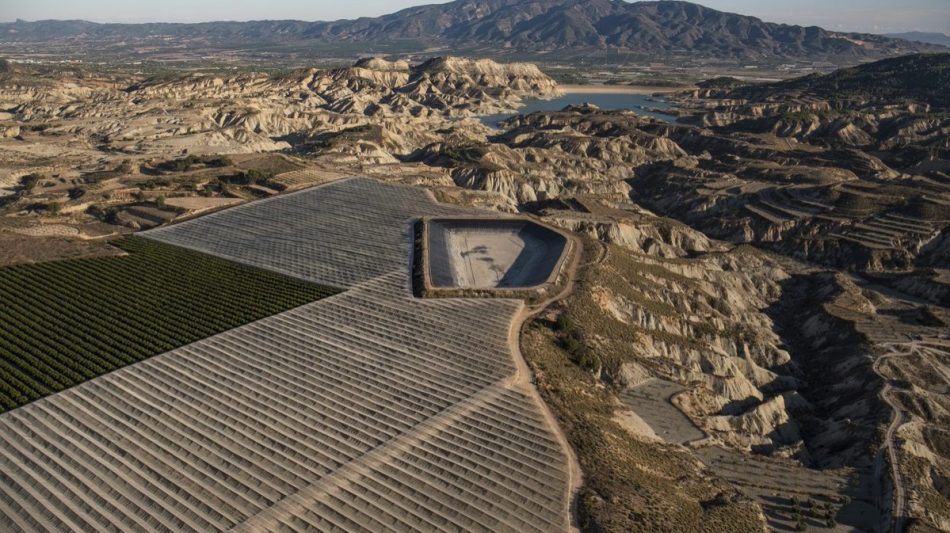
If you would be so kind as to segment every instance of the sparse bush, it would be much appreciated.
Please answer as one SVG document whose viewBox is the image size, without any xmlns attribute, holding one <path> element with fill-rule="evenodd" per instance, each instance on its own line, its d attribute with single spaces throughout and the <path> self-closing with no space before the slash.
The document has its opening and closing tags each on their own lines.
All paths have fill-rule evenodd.
<svg viewBox="0 0 950 533">
<path fill-rule="evenodd" d="M 564 333 L 570 333 L 574 331 L 574 325 L 572 319 L 565 313 L 561 313 L 558 317 L 555 323 L 555 327 L 557 331 Z"/>
<path fill-rule="evenodd" d="M 564 349 L 572 355 L 580 351 L 583 346 L 577 338 L 572 335 L 565 338 L 563 344 Z"/>
<path fill-rule="evenodd" d="M 563 347 L 568 353 L 572 362 L 585 370 L 590 371 L 596 368 L 596 359 L 592 351 L 574 332 L 564 337 L 562 344 Z"/>
<path fill-rule="evenodd" d="M 133 168 L 131 160 L 125 158 L 113 171 L 120 174 L 130 174 Z"/>
<path fill-rule="evenodd" d="M 233 165 L 233 161 L 228 156 L 202 156 L 190 155 L 181 159 L 166 161 L 155 167 L 164 172 L 187 172 L 198 166 L 202 166 L 208 168 L 219 168 Z"/>
<path fill-rule="evenodd" d="M 124 160 L 111 170 L 99 171 L 87 173 L 82 175 L 83 182 L 87 184 L 95 184 L 107 180 L 130 174 L 133 168 L 131 160 Z"/>
<path fill-rule="evenodd" d="M 141 183 L 139 186 L 143 189 L 149 190 L 157 188 L 165 188 L 170 186 L 173 184 L 170 180 L 162 178 L 154 178 Z"/>
<path fill-rule="evenodd" d="M 110 224 L 119 224 L 118 216 L 120 211 L 115 207 L 102 208 L 101 206 L 93 205 L 86 209 L 86 213 L 94 217 L 103 222 Z"/>
<path fill-rule="evenodd" d="M 597 366 L 596 361 L 593 355 L 589 350 L 585 348 L 577 355 L 576 363 L 582 368 L 586 370 L 591 371 L 595 370 Z"/>
<path fill-rule="evenodd" d="M 251 184 L 255 182 L 253 178 L 247 173 L 242 171 L 231 175 L 221 176 L 218 177 L 218 180 L 224 183 L 242 186 Z"/>
<path fill-rule="evenodd" d="M 253 169 L 246 171 L 240 171 L 231 175 L 223 176 L 219 176 L 217 179 L 223 183 L 242 186 L 251 185 L 257 185 L 278 190 L 283 190 L 286 186 L 272 181 L 274 173 L 260 171 Z"/>
<path fill-rule="evenodd" d="M 32 191 L 35 187 L 41 180 L 45 179 L 44 175 L 37 173 L 30 173 L 20 178 L 18 188 L 20 192 L 25 193 Z"/>
<path fill-rule="evenodd" d="M 28 211 L 41 212 L 55 214 L 59 212 L 61 207 L 61 204 L 54 202 L 46 203 L 48 202 L 35 202 L 26 206 L 25 209 Z"/>
<path fill-rule="evenodd" d="M 896 265 L 898 269 L 905 270 L 909 270 L 913 265 L 913 257 L 908 253 L 904 252 L 899 255 L 895 260 Z"/>
</svg>

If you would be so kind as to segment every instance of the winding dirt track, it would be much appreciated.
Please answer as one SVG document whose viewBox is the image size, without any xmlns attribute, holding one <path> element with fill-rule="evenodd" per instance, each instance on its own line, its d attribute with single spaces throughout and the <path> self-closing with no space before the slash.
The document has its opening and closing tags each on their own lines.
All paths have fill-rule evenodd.
<svg viewBox="0 0 950 533">
<path fill-rule="evenodd" d="M 891 475 L 894 488 L 892 513 L 895 533 L 901 533 L 904 529 L 904 523 L 906 512 L 906 493 L 900 473 L 895 436 L 898 430 L 905 421 L 902 408 L 891 398 L 890 394 L 893 388 L 889 381 L 885 379 L 885 384 L 881 392 L 881 397 L 892 410 L 892 416 L 885 434 L 884 445 L 887 452 L 891 470 Z M 882 363 L 893 357 L 903 357 L 909 355 L 916 343 L 901 343 L 884 345 L 890 352 L 877 358 L 872 366 L 876 374 L 881 375 L 879 368 Z M 900 347 L 907 347 L 907 352 L 899 351 Z"/>
<path fill-rule="evenodd" d="M 570 263 L 565 266 L 566 281 L 563 290 L 548 299 L 530 307 L 524 306 L 519 314 L 512 321 L 509 336 L 510 348 L 517 370 L 511 381 L 527 391 L 542 413 L 557 441 L 564 451 L 568 465 L 568 485 L 566 493 L 565 511 L 568 515 L 568 523 L 571 531 L 579 531 L 575 511 L 576 495 L 581 486 L 583 475 L 579 462 L 569 441 L 554 415 L 543 400 L 533 382 L 533 375 L 525 360 L 521 348 L 521 336 L 524 326 L 528 321 L 541 313 L 551 305 L 566 298 L 573 292 L 580 261 L 583 254 L 583 242 L 575 236 L 569 235 L 570 240 L 573 244 L 570 248 L 571 258 Z"/>
<path fill-rule="evenodd" d="M 899 404 L 890 397 L 894 387 L 885 378 L 885 384 L 881 392 L 881 398 L 892 408 L 892 416 L 885 435 L 884 445 L 888 455 L 894 487 L 892 515 L 895 533 L 903 533 L 905 525 L 907 504 L 907 494 L 899 468 L 896 441 L 897 430 L 907 421 L 903 410 Z M 880 376 L 879 367 L 886 361 L 892 358 L 909 356 L 919 351 L 933 350 L 932 346 L 928 347 L 926 341 L 921 340 L 896 343 L 888 343 L 881 345 L 889 352 L 875 359 L 873 369 Z M 938 375 L 950 386 L 950 380 L 944 370 L 932 364 L 934 372 Z"/>
</svg>

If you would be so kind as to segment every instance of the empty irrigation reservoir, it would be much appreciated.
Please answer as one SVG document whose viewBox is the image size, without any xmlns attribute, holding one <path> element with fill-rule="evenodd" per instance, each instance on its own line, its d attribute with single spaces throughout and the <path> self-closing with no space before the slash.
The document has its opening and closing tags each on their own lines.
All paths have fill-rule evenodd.
<svg viewBox="0 0 950 533">
<path fill-rule="evenodd" d="M 470 218 L 466 219 L 435 219 L 428 222 L 428 261 L 430 280 L 433 286 L 443 288 L 485 289 L 502 288 L 530 288 L 546 283 L 552 277 L 567 247 L 567 238 L 558 232 L 526 219 L 502 219 Z"/>
</svg>

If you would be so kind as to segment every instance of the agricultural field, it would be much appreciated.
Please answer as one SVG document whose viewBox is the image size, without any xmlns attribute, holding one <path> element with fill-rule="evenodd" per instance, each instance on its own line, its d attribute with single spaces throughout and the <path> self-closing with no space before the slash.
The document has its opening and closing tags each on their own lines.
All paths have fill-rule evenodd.
<svg viewBox="0 0 950 533">
<path fill-rule="evenodd" d="M 654 378 L 623 391 L 618 397 L 625 406 L 632 410 L 647 424 L 654 430 L 655 434 L 666 442 L 674 444 L 684 444 L 704 438 L 705 434 L 680 410 L 670 402 L 671 397 L 688 389 L 680 385 L 669 381 Z"/>
<path fill-rule="evenodd" d="M 326 297 L 336 290 L 149 240 L 132 237 L 114 242 L 125 254 L 121 256 L 68 260 L 0 268 L 0 351 L 0 408 L 8 410 L 132 363 L 252 321 Z"/>
<path fill-rule="evenodd" d="M 406 266 L 410 252 L 405 249 L 413 217 L 470 214 L 475 212 L 436 203 L 426 191 L 416 188 L 391 185 L 361 178 L 345 180 L 319 187 L 243 205 L 194 220 L 142 233 L 149 239 L 184 247 L 333 287 L 346 288 Z"/>
<path fill-rule="evenodd" d="M 871 531 L 880 521 L 877 510 L 868 503 L 873 497 L 866 488 L 849 482 L 850 473 L 846 470 L 820 470 L 803 468 L 799 463 L 791 460 L 743 453 L 717 446 L 697 449 L 696 454 L 712 471 L 741 489 L 747 496 L 755 498 L 762 507 L 771 529 L 780 532 L 801 530 L 802 525 L 809 531 Z"/>
<path fill-rule="evenodd" d="M 311 169 L 297 170 L 285 172 L 275 175 L 272 181 L 290 191 L 311 187 L 342 179 L 344 175 L 336 172 L 319 169 Z"/>
<path fill-rule="evenodd" d="M 512 299 L 422 299 L 413 297 L 409 283 L 412 219 L 422 216 L 467 214 L 466 210 L 438 205 L 422 190 L 362 180 L 350 180 L 239 207 L 142 235 L 157 249 L 179 249 L 157 241 L 175 242 L 221 255 L 239 256 L 241 262 L 348 290 L 170 350 L 0 416 L 0 530 L 166 530 L 191 531 L 308 529 L 350 531 L 561 531 L 567 529 L 572 473 L 568 453 L 511 347 L 525 304 Z"/>
</svg>

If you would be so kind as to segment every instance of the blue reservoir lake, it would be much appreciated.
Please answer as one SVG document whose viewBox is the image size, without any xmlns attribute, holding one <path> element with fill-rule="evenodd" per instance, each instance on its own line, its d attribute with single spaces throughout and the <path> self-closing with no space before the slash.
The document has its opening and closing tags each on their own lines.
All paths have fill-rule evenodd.
<svg viewBox="0 0 950 533">
<path fill-rule="evenodd" d="M 518 115 L 539 111 L 559 111 L 570 105 L 580 105 L 588 103 L 607 110 L 631 110 L 638 114 L 654 117 L 667 122 L 676 122 L 676 115 L 663 113 L 660 111 L 673 108 L 671 104 L 653 96 L 647 95 L 616 93 L 587 93 L 577 92 L 568 94 L 549 100 L 527 99 L 524 106 L 514 113 L 487 115 L 480 117 L 481 122 L 490 127 L 495 128 L 503 121 Z"/>
</svg>

